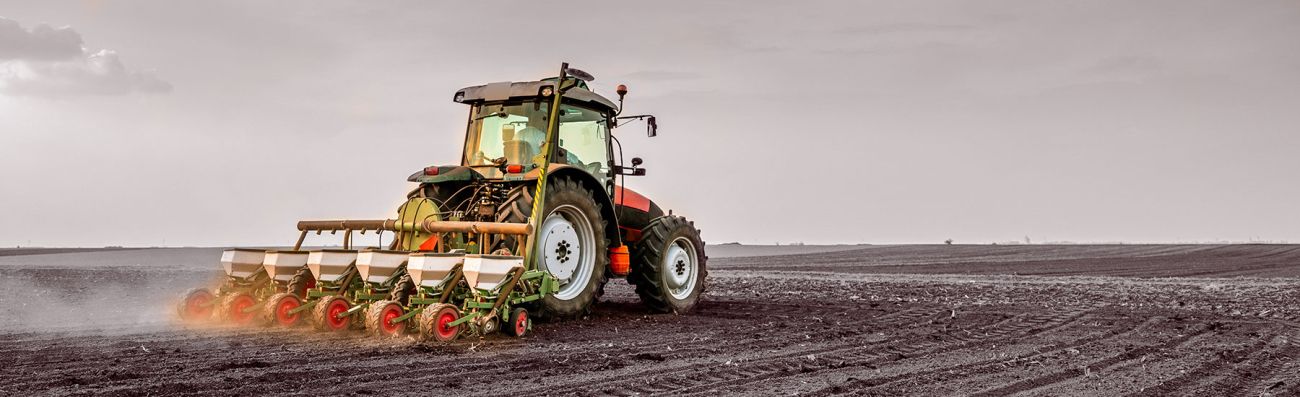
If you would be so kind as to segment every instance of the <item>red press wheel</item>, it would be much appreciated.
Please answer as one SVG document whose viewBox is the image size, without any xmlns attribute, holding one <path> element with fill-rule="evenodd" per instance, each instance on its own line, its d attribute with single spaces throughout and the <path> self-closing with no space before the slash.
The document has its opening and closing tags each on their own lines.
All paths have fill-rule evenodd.
<svg viewBox="0 0 1300 397">
<path fill-rule="evenodd" d="M 239 292 L 227 296 L 223 301 L 221 312 L 226 322 L 239 325 L 249 325 L 255 320 L 256 316 L 255 310 L 250 310 L 258 303 L 251 295 L 246 292 Z"/>
<path fill-rule="evenodd" d="M 454 306 L 445 304 L 441 304 L 431 307 L 423 313 L 421 328 L 422 333 L 425 338 L 435 340 L 441 342 L 449 342 L 455 340 L 461 330 L 461 325 L 452 326 L 448 325 L 460 318 L 459 310 Z"/>
<path fill-rule="evenodd" d="M 189 322 L 197 322 L 210 320 L 214 311 L 215 298 L 213 294 L 206 289 L 199 288 L 190 290 L 185 293 L 177 308 L 178 314 L 182 321 Z"/>
<path fill-rule="evenodd" d="M 405 314 L 405 311 L 401 305 L 394 301 L 388 300 L 383 300 L 373 304 L 367 313 L 366 324 L 368 330 L 376 336 L 387 337 L 396 337 L 405 333 L 406 329 L 406 323 L 402 322 L 393 321 Z"/>
<path fill-rule="evenodd" d="M 349 328 L 351 316 L 342 315 L 349 310 L 352 306 L 345 298 L 338 296 L 328 296 L 321 299 L 321 300 L 314 309 L 314 315 L 317 328 L 324 331 L 333 332 L 343 331 Z"/>
<path fill-rule="evenodd" d="M 291 312 L 302 306 L 302 300 L 296 295 L 292 293 L 280 293 L 271 297 L 267 302 L 264 311 L 265 321 L 275 326 L 290 327 L 296 326 L 300 323 L 303 316 L 303 312 Z"/>
<path fill-rule="evenodd" d="M 502 326 L 506 333 L 512 336 L 521 337 L 525 335 L 529 329 L 531 324 L 531 319 L 526 309 L 522 308 L 517 308 L 512 310 L 507 322 L 507 323 Z"/>
</svg>

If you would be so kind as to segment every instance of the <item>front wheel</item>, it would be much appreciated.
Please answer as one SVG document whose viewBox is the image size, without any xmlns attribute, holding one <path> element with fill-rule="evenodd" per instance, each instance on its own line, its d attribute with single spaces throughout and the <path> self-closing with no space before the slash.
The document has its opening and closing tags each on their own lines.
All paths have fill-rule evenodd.
<svg viewBox="0 0 1300 397">
<path fill-rule="evenodd" d="M 683 217 L 670 215 L 655 219 L 643 231 L 642 238 L 636 245 L 632 260 L 632 266 L 628 281 L 633 284 L 643 304 L 653 311 L 664 313 L 684 313 L 690 311 L 699 301 L 705 289 L 707 272 L 706 263 L 707 257 L 704 253 L 704 244 L 697 229 Z"/>
</svg>

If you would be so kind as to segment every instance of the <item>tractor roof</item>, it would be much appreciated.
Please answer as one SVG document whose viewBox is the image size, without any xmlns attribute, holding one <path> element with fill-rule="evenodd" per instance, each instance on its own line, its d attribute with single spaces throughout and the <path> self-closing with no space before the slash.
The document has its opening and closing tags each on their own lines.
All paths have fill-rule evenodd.
<svg viewBox="0 0 1300 397">
<path fill-rule="evenodd" d="M 537 98 L 540 94 L 541 89 L 546 86 L 554 86 L 555 79 L 525 82 L 503 82 L 467 87 L 457 91 L 455 97 L 457 102 L 469 104 L 492 101 L 503 101 L 513 99 L 522 99 Z M 608 99 L 589 90 L 583 84 L 568 90 L 563 94 L 566 99 L 584 103 L 599 110 L 611 112 L 617 112 L 617 105 Z"/>
</svg>

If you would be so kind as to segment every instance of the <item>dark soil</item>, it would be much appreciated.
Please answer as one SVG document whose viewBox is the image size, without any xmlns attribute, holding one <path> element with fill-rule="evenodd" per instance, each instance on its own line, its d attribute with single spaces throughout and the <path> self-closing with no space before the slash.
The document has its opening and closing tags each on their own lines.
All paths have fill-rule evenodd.
<svg viewBox="0 0 1300 397">
<path fill-rule="evenodd" d="M 641 309 L 629 285 L 614 280 L 605 299 L 588 319 L 538 325 L 532 334 L 520 339 L 496 335 L 443 345 L 406 339 L 379 340 L 359 334 L 325 335 L 305 330 L 185 329 L 160 323 L 113 323 L 60 329 L 14 326 L 0 332 L 0 395 L 395 395 L 637 395 L 1097 395 L 1300 395 L 1300 278 L 1224 277 L 1229 275 L 1300 275 L 1296 246 L 1104 246 L 1036 247 L 913 246 L 875 247 L 827 254 L 713 259 L 707 300 L 689 315 L 650 315 Z M 40 283 L 47 297 L 87 290 L 74 281 L 85 274 L 58 269 L 8 270 L 11 282 Z M 180 280 L 175 284 L 131 278 L 131 272 L 103 270 L 93 280 L 184 290 L 209 273 L 159 272 L 150 277 Z M 135 304 L 148 315 L 161 308 L 128 299 L 119 302 L 127 314 Z M 75 299 L 64 302 L 68 321 L 76 321 L 78 305 L 91 303 Z M 24 311 L 16 318 L 40 318 Z"/>
</svg>

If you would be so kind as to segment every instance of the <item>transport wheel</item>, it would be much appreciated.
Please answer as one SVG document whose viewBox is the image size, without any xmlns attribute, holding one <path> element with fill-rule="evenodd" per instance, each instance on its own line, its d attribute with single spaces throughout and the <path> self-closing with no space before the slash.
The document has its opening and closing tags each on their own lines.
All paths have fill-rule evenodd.
<svg viewBox="0 0 1300 397">
<path fill-rule="evenodd" d="M 345 298 L 340 296 L 327 296 L 322 298 L 318 304 L 313 309 L 313 318 L 315 325 L 318 330 L 329 332 L 340 332 L 348 329 L 351 322 L 351 316 L 347 316 L 339 317 L 339 315 L 348 311 L 352 306 L 350 302 Z"/>
<path fill-rule="evenodd" d="M 588 313 L 598 297 L 608 264 L 608 240 L 600 206 L 594 198 L 594 193 L 575 181 L 564 178 L 557 178 L 548 183 L 543 222 L 537 231 L 535 255 L 540 269 L 546 270 L 560 280 L 558 292 L 546 296 L 536 304 L 538 318 L 574 318 Z M 524 184 L 511 191 L 506 201 L 497 211 L 497 222 L 526 223 L 532 210 L 534 185 Z M 515 247 L 512 237 L 503 239 L 504 247 Z"/>
<path fill-rule="evenodd" d="M 238 292 L 226 296 L 222 301 L 220 312 L 224 321 L 232 324 L 243 325 L 251 325 L 257 318 L 257 313 L 253 310 L 249 310 L 257 304 L 255 299 L 247 292 Z"/>
<path fill-rule="evenodd" d="M 406 322 L 397 323 L 391 322 L 405 314 L 405 311 L 399 303 L 389 300 L 383 300 L 372 304 L 367 311 L 366 316 L 366 328 L 372 335 L 383 337 L 398 337 L 406 333 Z"/>
<path fill-rule="evenodd" d="M 285 291 L 295 294 L 302 299 L 306 299 L 308 290 L 315 287 L 316 281 L 309 268 L 304 267 L 296 271 L 294 275 L 289 282 Z"/>
<path fill-rule="evenodd" d="M 455 340 L 463 327 L 459 325 L 455 326 L 446 325 L 460 318 L 459 310 L 454 306 L 447 304 L 437 304 L 426 309 L 421 315 L 420 324 L 421 338 L 425 340 L 434 340 L 440 342 L 449 342 Z"/>
<path fill-rule="evenodd" d="M 633 285 L 643 304 L 653 311 L 664 313 L 684 313 L 690 311 L 698 302 L 705 289 L 707 272 L 706 265 L 707 257 L 704 253 L 704 244 L 693 224 L 683 217 L 670 215 L 654 219 L 643 231 L 643 236 L 636 246 L 633 255 L 631 272 L 627 280 Z"/>
<path fill-rule="evenodd" d="M 516 337 L 523 337 L 531 327 L 531 319 L 529 318 L 528 311 L 524 308 L 514 308 L 511 312 L 506 322 L 502 326 L 503 330 L 509 335 Z"/>
<path fill-rule="evenodd" d="M 277 293 L 269 298 L 265 305 L 262 313 L 264 322 L 273 326 L 286 327 L 292 327 L 300 324 L 303 316 L 303 312 L 289 312 L 302 306 L 302 301 L 295 293 Z"/>
<path fill-rule="evenodd" d="M 177 306 L 177 311 L 181 320 L 187 322 L 201 322 L 211 319 L 214 311 L 215 296 L 211 292 L 204 288 L 196 288 L 188 291 L 184 294 L 182 299 Z"/>
</svg>

